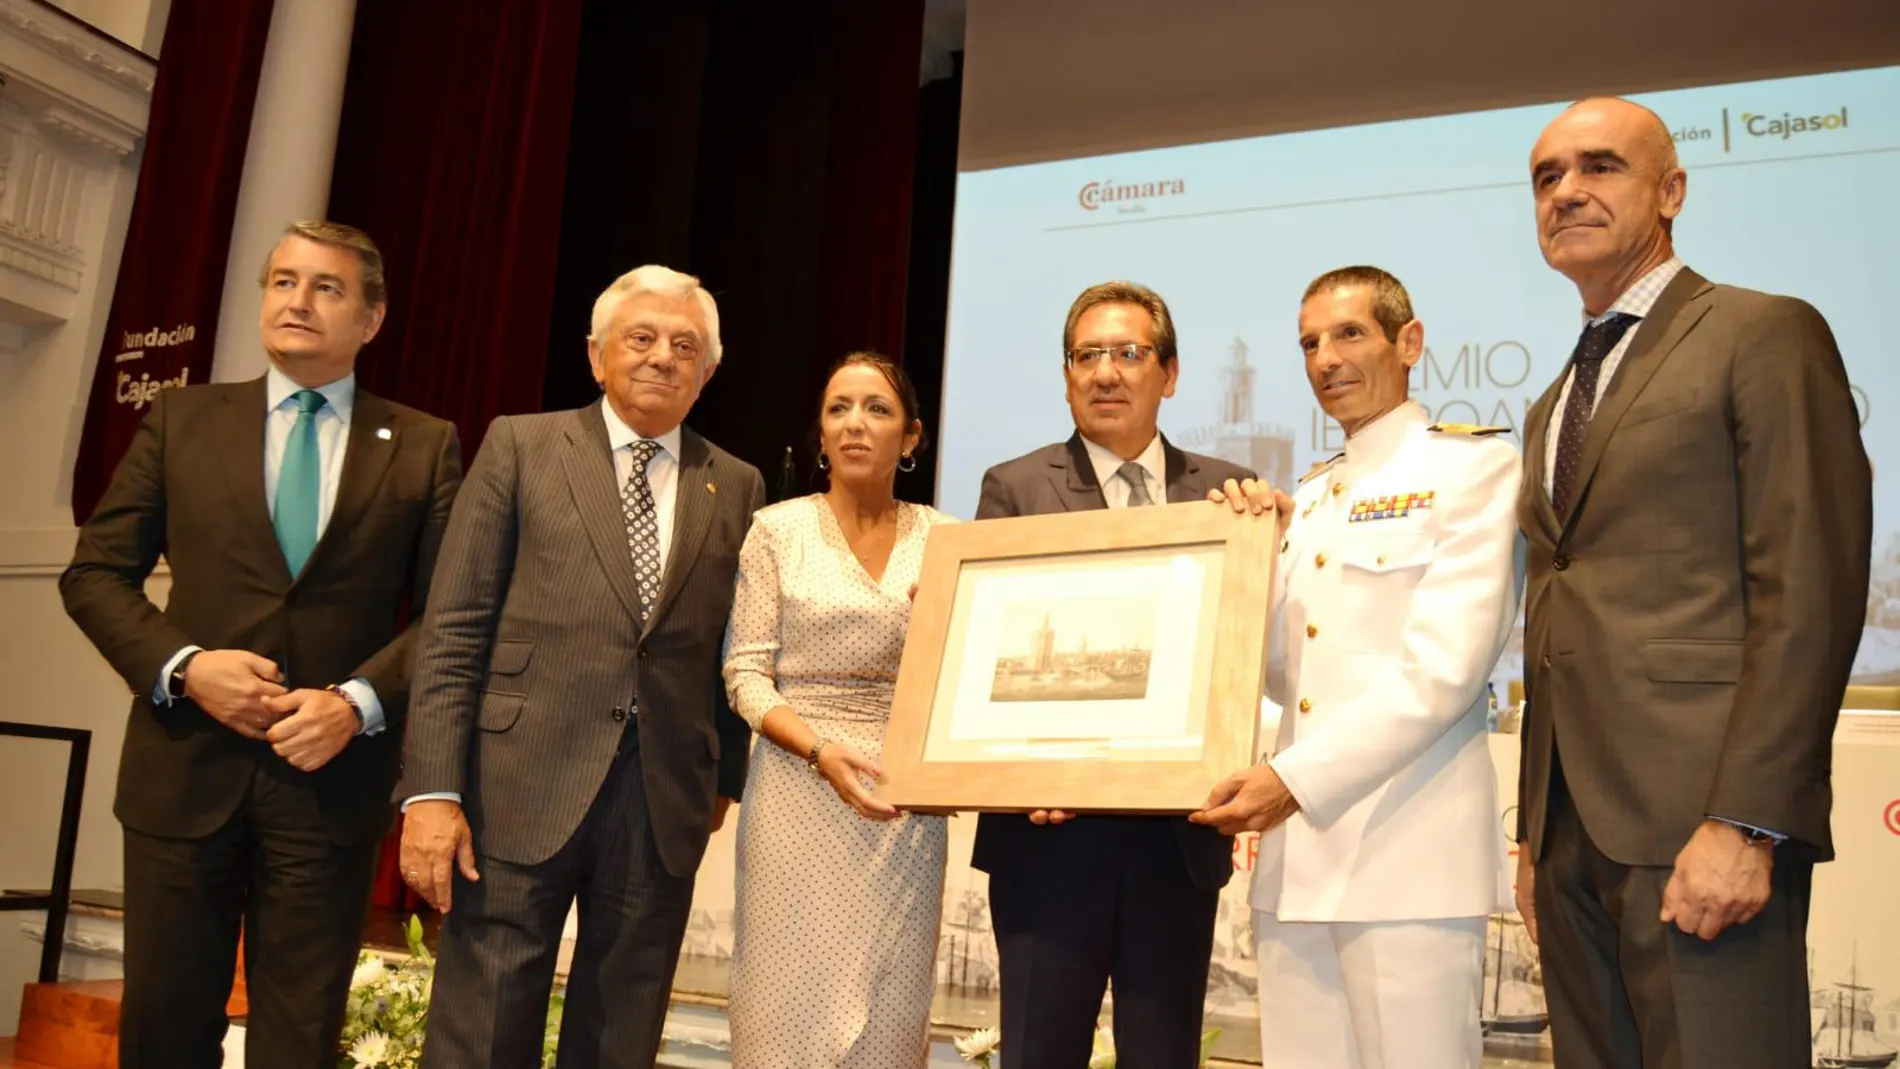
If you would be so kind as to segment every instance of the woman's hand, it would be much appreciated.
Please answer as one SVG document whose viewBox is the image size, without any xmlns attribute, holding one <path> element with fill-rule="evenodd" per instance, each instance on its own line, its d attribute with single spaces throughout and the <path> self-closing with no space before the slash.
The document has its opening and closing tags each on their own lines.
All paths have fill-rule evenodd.
<svg viewBox="0 0 1900 1069">
<path fill-rule="evenodd" d="M 874 797 L 864 785 L 862 777 L 868 776 L 875 781 L 882 781 L 884 775 L 879 767 L 851 746 L 838 742 L 827 742 L 821 747 L 817 760 L 817 770 L 830 784 L 841 799 L 867 820 L 888 821 L 896 819 L 900 814 L 896 808 Z"/>
</svg>

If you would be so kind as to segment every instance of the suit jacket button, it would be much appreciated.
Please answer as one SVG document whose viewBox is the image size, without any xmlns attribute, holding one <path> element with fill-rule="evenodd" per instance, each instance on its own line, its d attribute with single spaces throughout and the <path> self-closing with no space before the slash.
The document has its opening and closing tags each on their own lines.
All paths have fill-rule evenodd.
<svg viewBox="0 0 1900 1069">
<path fill-rule="evenodd" d="M 639 659 L 646 659 L 648 656 L 648 650 L 643 645 L 637 649 L 636 656 Z"/>
<path fill-rule="evenodd" d="M 1570 564 L 1570 560 L 1566 555 L 1558 554 L 1552 559 L 1552 566 L 1554 570 L 1559 571 L 1566 570 Z"/>
<path fill-rule="evenodd" d="M 612 711 L 611 717 L 616 722 L 625 722 L 627 714 L 623 707 L 615 707 Z"/>
</svg>

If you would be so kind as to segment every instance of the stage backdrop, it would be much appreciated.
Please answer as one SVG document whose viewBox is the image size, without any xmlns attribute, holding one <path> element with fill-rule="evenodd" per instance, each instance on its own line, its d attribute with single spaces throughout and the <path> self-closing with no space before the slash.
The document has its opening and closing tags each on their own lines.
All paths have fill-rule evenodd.
<svg viewBox="0 0 1900 1069">
<path fill-rule="evenodd" d="M 936 504 L 955 515 L 972 516 L 984 468 L 1069 434 L 1072 422 L 1063 400 L 1059 340 L 1067 306 L 1086 285 L 1126 277 L 1154 287 L 1171 305 L 1180 338 L 1181 383 L 1162 409 L 1162 429 L 1179 446 L 1246 464 L 1281 486 L 1342 449 L 1344 433 L 1318 409 L 1305 379 L 1296 328 L 1300 294 L 1315 275 L 1358 262 L 1387 267 L 1406 283 L 1425 328 L 1426 354 L 1411 376 L 1411 394 L 1441 420 L 1520 427 L 1528 408 L 1563 367 L 1581 324 L 1575 288 L 1543 264 L 1535 238 L 1527 156 L 1540 130 L 1564 105 L 1548 104 L 961 173 L 959 177 Z M 1679 253 L 1709 279 L 1807 299 L 1828 318 L 1847 363 L 1875 473 L 1876 553 L 1856 683 L 1900 682 L 1900 483 L 1879 476 L 1900 457 L 1900 424 L 1888 408 L 1900 394 L 1900 366 L 1891 358 L 1892 283 L 1900 266 L 1900 219 L 1888 203 L 1900 182 L 1900 67 L 1640 95 L 1668 123 L 1689 176 L 1686 209 L 1674 230 Z M 1498 693 L 1521 674 L 1521 639 L 1515 637 L 1497 669 Z"/>
<path fill-rule="evenodd" d="M 92 512 L 153 399 L 163 389 L 208 381 L 234 214 L 259 73 L 273 6 L 272 0 L 217 0 L 176 5 L 167 24 L 134 206 L 86 414 L 74 473 L 72 504 L 75 524 L 83 524 Z"/>
<path fill-rule="evenodd" d="M 1809 973 L 1816 1059 L 1837 1049 L 1862 1054 L 1892 1053 L 1900 1039 L 1900 924 L 1885 890 L 1900 884 L 1900 714 L 1844 714 L 1834 741 L 1834 824 L 1838 861 L 1817 868 L 1809 933 Z M 933 1016 L 939 1023 L 968 1029 L 995 1024 L 997 977 L 985 874 L 968 867 L 975 817 L 953 817 L 937 964 L 939 995 Z M 1247 901 L 1256 836 L 1236 839 L 1235 874 L 1221 895 L 1206 1005 L 1207 1021 L 1224 1029 L 1216 1054 L 1242 1060 L 1257 1059 L 1256 967 Z M 1488 1032 L 1485 1051 L 1495 1058 L 1548 1061 L 1549 1044 L 1539 961 L 1515 912 L 1491 917 L 1482 1013 Z M 735 818 L 715 838 L 698 875 L 678 988 L 722 997 L 733 938 Z M 1500 848 L 1512 850 L 1519 746 L 1516 734 L 1492 733 L 1490 747 L 1499 784 Z M 1269 706 L 1262 729 L 1271 736 L 1278 716 Z M 721 1036 L 700 1036 L 700 1041 L 718 1048 Z"/>
</svg>

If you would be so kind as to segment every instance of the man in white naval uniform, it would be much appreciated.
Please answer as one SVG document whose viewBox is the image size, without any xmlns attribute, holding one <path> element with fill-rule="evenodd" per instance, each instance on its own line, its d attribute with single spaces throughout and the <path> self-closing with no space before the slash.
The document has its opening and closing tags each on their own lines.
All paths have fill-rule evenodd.
<svg viewBox="0 0 1900 1069">
<path fill-rule="evenodd" d="M 1258 955 L 1262 1058 L 1265 1069 L 1476 1069 L 1481 1060 L 1480 1007 L 1486 917 L 1510 900 L 1493 767 L 1486 748 L 1487 682 L 1516 618 L 1524 573 L 1514 511 L 1521 470 L 1519 452 L 1493 428 L 1431 424 L 1423 408 L 1408 399 L 1408 374 L 1423 352 L 1423 329 L 1399 280 L 1377 267 L 1348 267 L 1324 274 L 1306 290 L 1298 323 L 1306 371 L 1319 404 L 1347 432 L 1346 450 L 1308 474 L 1293 499 L 1251 481 L 1209 496 L 1258 512 L 1278 506 L 1288 527 L 1273 611 L 1268 691 L 1284 710 L 1271 754 L 1218 785 L 1194 820 L 1230 833 L 1262 831 L 1251 897 Z"/>
</svg>

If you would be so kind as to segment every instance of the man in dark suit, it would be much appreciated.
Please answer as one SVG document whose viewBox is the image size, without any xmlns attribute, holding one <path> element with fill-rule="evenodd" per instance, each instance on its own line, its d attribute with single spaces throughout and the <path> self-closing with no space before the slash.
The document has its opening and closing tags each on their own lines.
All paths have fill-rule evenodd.
<svg viewBox="0 0 1900 1069">
<path fill-rule="evenodd" d="M 1620 99 L 1590 99 L 1569 108 L 1545 130 L 1530 158 L 1539 238 L 1547 262 L 1577 285 L 1587 326 L 1569 365 L 1529 412 L 1518 520 L 1528 539 L 1526 670 L 1517 899 L 1541 950 L 1558 1064 L 1579 1069 L 1718 1069 L 1807 1065 L 1810 1053 L 1805 944 L 1812 865 L 1830 858 L 1831 737 L 1862 630 L 1871 544 L 1871 476 L 1843 363 L 1824 319 L 1805 302 L 1710 283 L 1676 260 L 1670 233 L 1687 188 L 1668 130 L 1652 112 Z"/>
<path fill-rule="evenodd" d="M 557 951 L 569 905 L 578 896 L 580 925 L 559 1042 L 561 1066 L 649 1067 L 655 1062 L 698 863 L 745 778 L 751 731 L 725 704 L 719 655 L 733 597 L 737 554 L 765 491 L 760 473 L 680 425 L 721 359 L 716 305 L 693 277 L 650 265 L 621 276 L 596 302 L 588 352 L 604 400 L 576 411 L 499 419 L 492 425 L 451 522 L 417 660 L 414 709 L 399 797 L 406 799 L 402 873 L 445 917 L 423 1064 L 434 1069 L 522 1069 L 539 1065 Z"/>
<path fill-rule="evenodd" d="M 1001 970 L 1003 1056 L 1008 1069 L 1080 1069 L 1087 1064 L 1105 989 L 1112 979 L 1117 1064 L 1135 1069 L 1196 1066 L 1219 891 L 1233 872 L 1230 838 L 1181 818 L 1085 816 L 1039 810 L 1026 816 L 986 813 L 980 819 L 971 863 L 989 874 L 991 904 Z M 1253 474 L 1228 462 L 1180 451 L 1159 434 L 1156 421 L 1161 401 L 1173 394 L 1179 371 L 1175 331 L 1167 306 L 1155 292 L 1129 282 L 1109 282 L 1083 291 L 1070 308 L 1063 334 L 1066 393 L 1077 430 L 1069 439 L 993 467 L 984 476 L 976 519 L 1205 500 L 1209 490 Z"/>
<path fill-rule="evenodd" d="M 356 389 L 353 372 L 358 352 L 377 333 L 386 312 L 381 257 L 366 234 L 334 223 L 291 225 L 264 267 L 261 331 L 272 368 L 258 380 L 161 392 L 80 538 L 60 585 L 67 611 L 135 692 L 114 804 L 125 838 L 125 989 L 120 1030 L 121 1065 L 178 1069 L 218 1065 L 240 927 L 244 930 L 250 1015 L 245 1048 L 251 1065 L 332 1067 L 380 839 L 387 826 L 409 687 L 410 632 L 399 627 L 403 606 L 420 613 L 460 476 L 459 443 L 453 425 Z M 169 562 L 173 585 L 166 610 L 147 600 L 143 584 L 161 555 Z"/>
</svg>

